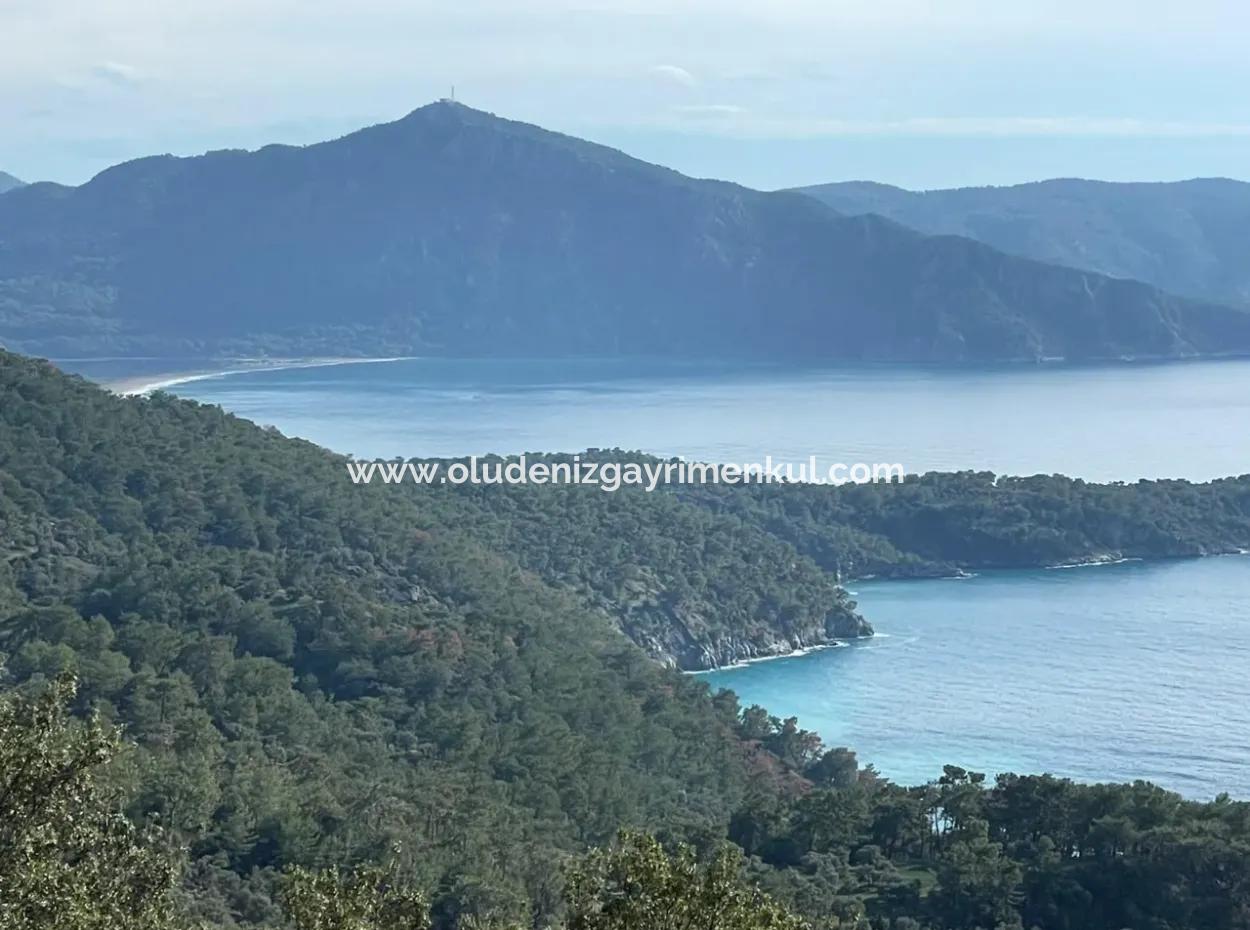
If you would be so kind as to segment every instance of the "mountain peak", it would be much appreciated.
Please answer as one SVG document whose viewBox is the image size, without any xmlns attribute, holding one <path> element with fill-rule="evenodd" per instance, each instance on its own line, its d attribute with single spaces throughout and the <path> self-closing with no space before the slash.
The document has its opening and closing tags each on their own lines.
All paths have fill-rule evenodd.
<svg viewBox="0 0 1250 930">
<path fill-rule="evenodd" d="M 407 114 L 400 121 L 438 116 L 456 116 L 465 117 L 472 116 L 499 119 L 494 114 L 471 107 L 464 103 L 453 98 L 444 97 L 418 107 Z"/>
<path fill-rule="evenodd" d="M 507 119 L 490 112 L 474 108 L 451 98 L 440 98 L 417 108 L 396 119 L 370 126 L 349 134 L 344 138 L 353 139 L 378 135 L 385 138 L 408 136 L 414 133 L 434 132 L 436 138 L 446 133 L 471 128 L 500 131 L 538 136 L 558 137 L 558 133 L 552 133 L 535 126 Z"/>
<path fill-rule="evenodd" d="M 502 170 L 502 162 L 522 161 L 534 166 L 537 161 L 553 157 L 600 165 L 604 170 L 629 172 L 683 185 L 710 182 L 696 181 L 673 170 L 635 158 L 620 150 L 526 122 L 507 118 L 485 110 L 478 109 L 451 98 L 443 98 L 421 106 L 396 120 L 368 127 L 322 145 L 335 145 L 340 142 L 377 146 L 379 151 L 411 151 L 414 146 L 458 160 L 469 158 L 487 159 L 493 171 Z M 713 182 L 728 189 L 737 187 L 726 182 Z"/>
<path fill-rule="evenodd" d="M 0 194 L 18 187 L 25 186 L 25 182 L 5 172 L 0 171 Z"/>
</svg>

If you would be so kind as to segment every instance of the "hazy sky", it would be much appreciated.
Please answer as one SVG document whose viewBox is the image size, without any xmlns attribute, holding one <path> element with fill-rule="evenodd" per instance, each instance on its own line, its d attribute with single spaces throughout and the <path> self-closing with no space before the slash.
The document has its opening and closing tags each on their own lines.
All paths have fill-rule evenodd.
<svg viewBox="0 0 1250 930">
<path fill-rule="evenodd" d="M 398 116 L 455 88 L 463 103 L 624 148 L 633 154 L 701 176 L 719 176 L 762 188 L 865 177 L 920 188 L 1080 175 L 1117 180 L 1221 175 L 1250 179 L 1250 4 L 1245 0 L 870 0 L 443 0 L 0 0 L 0 168 L 23 178 L 79 183 L 106 166 L 139 155 L 315 141 Z"/>
</svg>

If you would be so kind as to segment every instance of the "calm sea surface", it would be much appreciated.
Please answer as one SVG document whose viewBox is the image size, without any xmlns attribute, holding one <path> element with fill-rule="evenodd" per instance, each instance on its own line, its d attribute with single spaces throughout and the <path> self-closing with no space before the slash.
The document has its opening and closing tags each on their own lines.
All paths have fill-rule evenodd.
<svg viewBox="0 0 1250 930">
<path fill-rule="evenodd" d="M 1141 477 L 1209 478 L 1250 472 L 1250 361 L 1065 368 L 921 370 L 890 367 L 829 369 L 611 360 L 541 361 L 432 359 L 253 372 L 174 385 L 172 392 L 222 406 L 250 419 L 361 457 L 438 456 L 616 447 L 711 461 L 747 463 L 771 454 L 776 461 L 899 462 L 911 472 L 977 468 L 1015 474 L 1056 472 L 1098 480 L 1135 480 Z M 137 374 L 196 369 L 191 362 L 157 361 L 64 364 L 102 380 Z"/>
<path fill-rule="evenodd" d="M 407 360 L 395 362 L 252 372 L 175 384 L 168 389 L 362 458 L 618 447 L 723 462 L 781 461 L 900 462 L 911 472 L 975 468 L 1015 474 L 1062 473 L 1099 481 L 1162 477 L 1202 479 L 1250 472 L 1250 362 L 963 370 L 815 369 L 672 362 Z M 966 580 L 863 583 L 856 586 L 862 608 L 883 635 L 862 644 L 710 674 L 707 679 L 821 733 L 830 744 L 850 746 L 889 777 L 910 782 L 933 779 L 947 761 L 983 771 L 1049 771 L 1088 780 L 1148 778 L 1197 798 L 1225 791 L 1250 799 L 1250 557 L 985 575 Z M 63 364 L 99 380 L 197 370 L 212 365 L 153 360 Z"/>
<path fill-rule="evenodd" d="M 778 716 L 794 715 L 832 745 L 846 745 L 895 781 L 918 784 L 938 776 L 946 762 L 993 774 L 1050 772 L 1083 780 L 1151 780 L 1192 797 L 1209 799 L 1222 791 L 1250 800 L 1250 555 L 1209 559 L 986 574 L 963 580 L 861 583 L 851 586 L 881 635 L 854 645 L 707 674 L 710 684 L 735 690 L 745 704 L 759 703 Z"/>
</svg>

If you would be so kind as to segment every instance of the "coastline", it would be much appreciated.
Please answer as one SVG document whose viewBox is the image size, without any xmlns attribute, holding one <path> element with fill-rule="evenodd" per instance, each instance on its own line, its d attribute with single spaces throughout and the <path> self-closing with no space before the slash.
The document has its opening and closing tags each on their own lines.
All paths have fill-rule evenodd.
<svg viewBox="0 0 1250 930">
<path fill-rule="evenodd" d="M 178 385 L 203 380 L 208 380 L 261 371 L 271 371 L 401 361 L 416 358 L 415 356 L 399 356 L 395 357 L 323 357 L 280 359 L 226 359 L 222 361 L 237 363 L 238 367 L 219 369 L 202 369 L 117 378 L 102 382 L 103 387 L 122 396 L 139 396 Z"/>
<path fill-rule="evenodd" d="M 711 668 L 683 670 L 686 675 L 701 675 L 743 668 L 756 664 L 783 659 L 794 658 L 830 649 L 845 648 L 851 645 L 845 640 L 835 640 L 830 642 L 806 647 L 801 647 L 788 652 L 775 654 L 756 656 L 751 658 L 738 660 L 732 663 Z M 873 637 L 863 637 L 868 640 Z"/>
<path fill-rule="evenodd" d="M 1096 557 L 1088 560 L 1066 563 L 1061 563 L 1044 566 L 1046 570 L 1062 570 L 1119 565 L 1131 562 L 1145 561 L 1144 557 L 1114 557 L 1100 558 Z"/>
</svg>

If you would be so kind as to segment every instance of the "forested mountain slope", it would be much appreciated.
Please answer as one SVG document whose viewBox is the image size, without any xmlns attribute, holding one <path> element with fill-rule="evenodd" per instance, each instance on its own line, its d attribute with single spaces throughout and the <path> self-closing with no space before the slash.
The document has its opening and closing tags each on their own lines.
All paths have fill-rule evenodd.
<svg viewBox="0 0 1250 930">
<path fill-rule="evenodd" d="M 969 238 L 925 236 L 875 216 L 844 217 L 800 193 L 759 193 L 730 184 L 692 179 L 610 149 L 441 101 L 398 120 L 318 145 L 215 152 L 196 158 L 152 157 L 117 165 L 78 188 L 34 183 L 0 199 L 0 342 L 17 350 L 63 356 L 117 354 L 201 355 L 230 354 L 661 355 L 911 361 L 949 361 L 1175 357 L 1250 351 L 1250 313 L 1173 297 L 1151 287 L 1010 256 Z"/>
<path fill-rule="evenodd" d="M 966 236 L 986 243 L 1007 253 L 1147 283 L 1176 294 L 1250 308 L 1250 184 L 1229 179 L 1211 178 L 1169 183 L 1113 183 L 1072 179 L 1059 179 L 1013 186 L 914 191 L 868 182 L 835 183 L 801 189 L 847 215 L 879 214 L 926 233 Z"/>
<path fill-rule="evenodd" d="M 811 919 L 813 928 L 971 930 L 990 927 L 1183 930 L 1250 927 L 1248 806 L 1223 800 L 1201 805 L 1149 786 L 1079 786 L 1055 779 L 1006 777 L 990 789 L 980 776 L 951 767 L 930 787 L 893 787 L 790 721 L 779 721 L 650 660 L 615 629 L 654 631 L 683 614 L 636 608 L 648 598 L 701 605 L 727 629 L 751 630 L 725 605 L 773 603 L 782 627 L 825 597 L 831 582 L 782 536 L 820 557 L 825 519 L 859 546 L 912 546 L 915 560 L 953 555 L 936 541 L 955 526 L 981 526 L 1003 538 L 1070 527 L 1072 510 L 1054 504 L 1078 491 L 1058 480 L 1002 499 L 985 476 L 943 476 L 893 488 L 817 490 L 787 517 L 788 488 L 723 488 L 608 494 L 593 488 L 538 489 L 359 486 L 348 481 L 344 459 L 209 408 L 170 397 L 120 398 L 38 362 L 0 354 L 0 686 L 25 689 L 69 669 L 82 683 L 75 706 L 125 724 L 130 747 L 110 768 L 137 822 L 158 822 L 188 853 L 178 904 L 211 927 L 279 926 L 279 871 L 386 859 L 397 841 L 404 878 L 429 892 L 439 930 L 469 930 L 471 916 L 542 928 L 562 919 L 566 860 L 628 825 L 712 847 L 729 839 L 747 854 L 746 874 Z M 1209 520 L 1212 538 L 1238 533 L 1242 481 L 1192 487 L 1089 487 L 1088 515 L 1098 497 L 1137 534 L 1151 506 L 1169 508 L 1154 518 L 1166 537 L 1191 542 Z M 21 779 L 2 762 L 0 780 Z"/>
<path fill-rule="evenodd" d="M 587 591 L 627 618 L 647 571 L 665 566 L 666 598 L 679 590 L 719 597 L 712 612 L 727 619 L 744 606 L 775 628 L 785 628 L 777 614 L 762 608 L 782 590 L 798 593 L 814 583 L 806 569 L 809 560 L 839 582 L 872 576 L 896 578 L 944 576 L 971 570 L 1038 568 L 1124 559 L 1184 558 L 1250 552 L 1250 474 L 1197 484 L 1183 479 L 1098 484 L 1059 475 L 997 476 L 987 471 L 910 475 L 905 481 L 840 485 L 746 481 L 733 484 L 661 483 L 653 493 L 629 486 L 611 494 L 588 486 L 461 486 L 448 489 L 462 501 L 476 537 L 518 559 L 553 582 Z M 658 465 L 665 460 L 620 449 L 580 453 L 578 459 Z M 753 569 L 735 579 L 730 571 L 713 577 L 710 568 L 733 562 L 741 573 L 751 564 L 776 574 L 775 590 Z M 841 613 L 831 636 L 855 636 L 851 616 Z M 529 456 L 527 461 L 568 462 L 569 455 Z M 409 484 L 390 488 L 395 495 L 422 493 Z M 830 594 L 795 602 L 830 603 Z M 725 597 L 736 583 L 752 586 Z"/>
<path fill-rule="evenodd" d="M 903 484 L 846 485 L 836 488 L 809 485 L 759 486 L 742 489 L 686 487 L 679 492 L 686 500 L 732 515 L 789 543 L 839 578 L 933 576 L 969 570 L 1034 568 L 1123 559 L 1183 558 L 1250 551 L 1250 475 L 1197 484 L 1184 480 L 1144 480 L 1127 484 L 1098 484 L 1056 475 L 1020 477 L 967 472 L 912 476 Z"/>
<path fill-rule="evenodd" d="M 746 766 L 731 724 L 697 681 L 656 666 L 614 630 L 607 618 L 454 530 L 456 501 L 445 497 L 442 509 L 348 483 L 336 456 L 210 409 L 171 398 L 123 399 L 41 364 L 0 353 L 0 642 L 5 676 L 16 683 L 71 667 L 82 677 L 83 697 L 125 724 L 139 747 L 125 770 L 136 791 L 135 810 L 194 840 L 192 877 L 204 913 L 233 912 L 265 919 L 267 869 L 381 855 L 393 839 L 421 846 L 415 867 L 448 907 L 480 904 L 482 895 L 542 902 L 561 855 L 634 822 L 672 831 L 722 830 L 743 789 Z"/>
<path fill-rule="evenodd" d="M 450 489 L 462 507 L 460 526 L 487 545 L 514 558 L 552 584 L 581 592 L 589 605 L 612 616 L 627 636 L 650 654 L 685 669 L 703 669 L 869 634 L 873 630 L 832 574 L 796 551 L 792 544 L 738 516 L 692 505 L 676 495 L 631 490 L 609 493 L 588 487 L 465 487 Z M 409 489 L 393 488 L 391 493 L 402 495 Z"/>
</svg>

